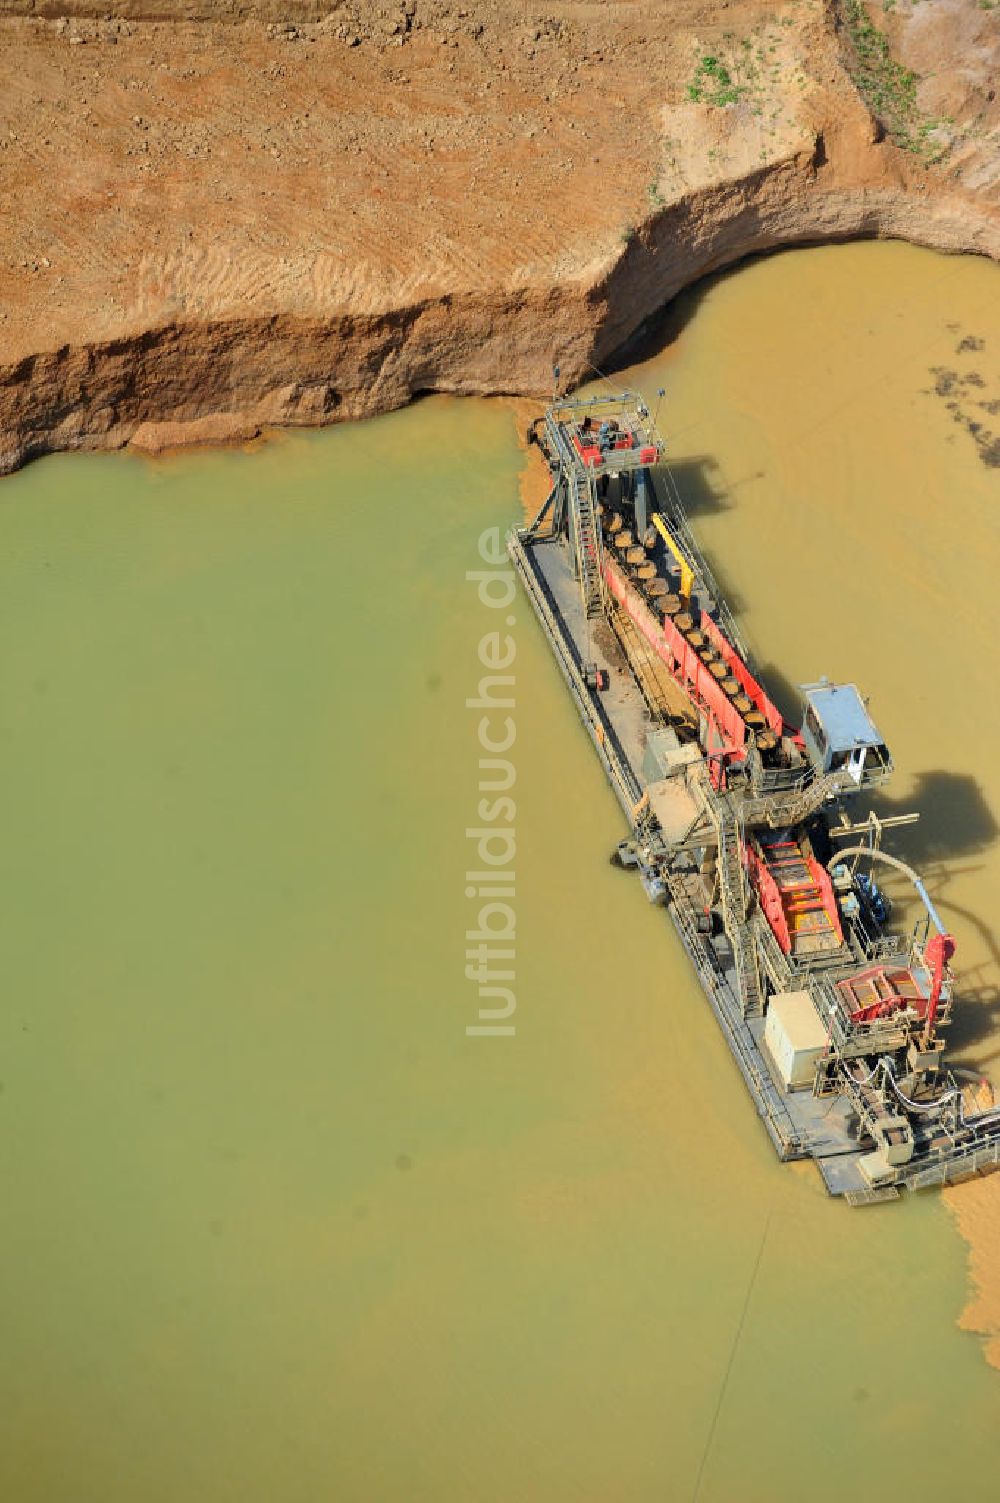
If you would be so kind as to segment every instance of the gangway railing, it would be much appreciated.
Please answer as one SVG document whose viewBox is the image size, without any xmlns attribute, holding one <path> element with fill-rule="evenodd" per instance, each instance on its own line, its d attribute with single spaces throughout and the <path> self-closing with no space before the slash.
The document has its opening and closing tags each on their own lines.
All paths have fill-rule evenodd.
<svg viewBox="0 0 1000 1503">
<path fill-rule="evenodd" d="M 1000 1135 L 985 1142 L 974 1142 L 944 1151 L 939 1159 L 929 1164 L 918 1161 L 918 1166 L 901 1176 L 901 1180 L 913 1191 L 951 1183 L 963 1179 L 984 1174 L 1000 1167 Z"/>
<path fill-rule="evenodd" d="M 657 477 L 661 479 L 668 498 L 667 511 L 672 523 L 672 529 L 694 565 L 704 587 L 716 606 L 716 614 L 724 632 L 738 652 L 749 671 L 757 676 L 753 657 L 721 592 L 717 581 L 693 534 L 688 515 L 669 465 L 662 463 L 655 471 L 654 490 Z"/>
<path fill-rule="evenodd" d="M 701 978 L 712 1006 L 729 1040 L 738 1066 L 749 1087 L 772 1140 L 783 1160 L 802 1158 L 807 1150 L 767 1069 L 738 1006 L 742 999 L 735 999 L 714 951 L 695 927 L 695 911 L 688 888 L 690 873 L 675 869 L 665 873 L 672 915 L 686 949 Z"/>
<path fill-rule="evenodd" d="M 765 822 L 776 828 L 800 824 L 818 810 L 825 801 L 857 786 L 841 768 L 820 775 L 811 765 L 783 783 L 767 783 L 762 777 L 754 790 L 756 766 L 751 761 L 751 787 L 753 796 L 744 800 L 744 818 L 749 822 L 760 823 Z"/>
<path fill-rule="evenodd" d="M 659 829 L 658 821 L 649 809 L 648 799 L 628 763 L 619 752 L 613 730 L 597 707 L 580 670 L 580 666 L 528 560 L 522 539 L 529 529 L 513 529 L 507 536 L 508 553 L 534 610 L 555 649 L 557 662 L 576 702 L 579 711 L 632 828 L 648 837 L 653 836 Z"/>
<path fill-rule="evenodd" d="M 646 469 L 659 462 L 663 449 L 663 442 L 639 395 L 631 390 L 612 396 L 599 396 L 570 399 L 555 403 L 544 415 L 544 434 L 562 468 L 567 474 L 584 472 L 590 468 L 581 454 L 566 439 L 563 428 L 589 417 L 592 424 L 607 418 L 628 423 L 634 440 L 630 448 L 609 447 L 601 456 L 601 469 L 616 472 Z"/>
</svg>

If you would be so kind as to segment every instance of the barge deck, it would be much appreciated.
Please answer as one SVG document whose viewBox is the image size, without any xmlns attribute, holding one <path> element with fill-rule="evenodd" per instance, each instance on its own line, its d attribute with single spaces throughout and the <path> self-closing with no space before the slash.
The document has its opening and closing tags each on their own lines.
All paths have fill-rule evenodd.
<svg viewBox="0 0 1000 1503">
<path fill-rule="evenodd" d="M 802 728 L 788 726 L 760 683 L 752 659 L 694 537 L 648 409 L 636 393 L 557 403 L 531 427 L 551 469 L 552 489 L 536 520 L 508 536 L 508 552 L 630 828 L 615 854 L 622 865 L 636 870 L 649 899 L 665 906 L 779 1158 L 815 1160 L 829 1192 L 857 1205 L 895 1198 L 902 1189 L 947 1182 L 1000 1165 L 1000 1109 L 974 1110 L 960 1080 L 944 1064 L 942 1035 L 951 1014 L 953 947 L 918 876 L 881 850 L 885 820 L 852 824 L 845 807 L 858 792 L 885 782 L 892 760 L 853 685 L 804 685 Z M 923 935 L 899 936 L 888 930 L 889 905 L 872 874 L 886 860 L 911 878 L 927 909 Z"/>
</svg>

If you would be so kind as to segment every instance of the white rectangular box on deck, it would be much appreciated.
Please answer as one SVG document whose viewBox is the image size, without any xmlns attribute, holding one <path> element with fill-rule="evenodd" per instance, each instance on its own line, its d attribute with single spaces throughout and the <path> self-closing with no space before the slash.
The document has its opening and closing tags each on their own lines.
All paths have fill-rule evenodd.
<svg viewBox="0 0 1000 1503">
<path fill-rule="evenodd" d="M 771 997 L 768 1007 L 764 1033 L 764 1041 L 782 1082 L 788 1091 L 812 1085 L 817 1062 L 827 1046 L 828 1036 L 826 1027 L 818 1015 L 810 993 L 803 991 L 777 993 Z"/>
</svg>

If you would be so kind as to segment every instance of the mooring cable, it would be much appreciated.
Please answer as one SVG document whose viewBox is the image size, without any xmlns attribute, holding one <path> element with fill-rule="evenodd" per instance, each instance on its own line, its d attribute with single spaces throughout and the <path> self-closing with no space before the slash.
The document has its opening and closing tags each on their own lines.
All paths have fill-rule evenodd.
<svg viewBox="0 0 1000 1503">
<path fill-rule="evenodd" d="M 709 1455 L 732 1369 L 745 1323 L 751 1299 L 761 1265 L 773 1211 L 768 1212 L 758 1250 L 720 1388 L 718 1397 L 701 1458 L 692 1494 L 692 1503 L 697 1503 L 706 1464 Z"/>
</svg>

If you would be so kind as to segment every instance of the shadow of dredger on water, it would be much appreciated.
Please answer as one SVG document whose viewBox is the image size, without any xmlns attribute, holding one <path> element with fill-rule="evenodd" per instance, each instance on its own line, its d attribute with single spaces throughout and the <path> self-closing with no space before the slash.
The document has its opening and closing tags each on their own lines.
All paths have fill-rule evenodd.
<svg viewBox="0 0 1000 1503">
<path fill-rule="evenodd" d="M 973 776 L 942 769 L 916 773 L 913 794 L 896 799 L 881 793 L 872 798 L 872 806 L 880 818 L 885 819 L 902 813 L 919 812 L 919 822 L 900 830 L 897 839 L 900 855 L 919 870 L 928 864 L 981 854 L 995 842 L 1000 829 L 978 781 Z"/>
<path fill-rule="evenodd" d="M 668 451 L 664 466 L 652 472 L 656 504 L 668 516 L 678 498 L 688 519 L 695 522 L 731 509 L 735 504 L 730 496 L 731 486 L 724 489 L 714 479 L 718 472 L 717 463 L 708 455 L 689 455 L 675 459 Z M 745 607 L 745 601 L 727 572 L 725 561 L 709 555 L 706 560 L 729 608 L 738 619 Z"/>
<path fill-rule="evenodd" d="M 718 467 L 710 457 L 703 455 L 691 455 L 676 459 L 668 452 L 666 457 L 670 472 L 687 514 L 692 518 L 708 516 L 732 509 L 734 503 L 730 498 L 728 490 L 723 491 L 713 481 L 711 477 Z M 668 484 L 666 476 L 653 471 L 657 493 Z"/>
</svg>

